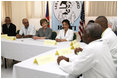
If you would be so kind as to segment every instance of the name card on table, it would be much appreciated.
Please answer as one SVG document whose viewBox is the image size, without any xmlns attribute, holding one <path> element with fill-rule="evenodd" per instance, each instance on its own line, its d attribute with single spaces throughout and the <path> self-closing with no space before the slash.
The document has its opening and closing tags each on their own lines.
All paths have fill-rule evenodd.
<svg viewBox="0 0 118 79">
<path fill-rule="evenodd" d="M 70 45 L 72 50 L 73 49 L 80 47 L 79 42 L 78 44 L 77 40 L 73 40 L 75 41 L 72 41 Z"/>
<path fill-rule="evenodd" d="M 72 46 L 77 43 L 77 40 L 74 40 L 73 42 L 72 40 L 70 46 Z"/>
<path fill-rule="evenodd" d="M 3 34 L 2 33 L 1 38 L 5 38 L 6 39 L 8 37 L 7 34 Z"/>
<path fill-rule="evenodd" d="M 1 38 L 3 38 L 7 40 L 16 40 L 16 37 L 12 36 L 7 36 L 7 34 L 3 35 L 1 35 Z"/>
<path fill-rule="evenodd" d="M 56 51 L 55 55 L 59 55 L 59 56 L 71 54 L 72 52 L 73 51 L 69 48 L 64 48 L 66 49 L 61 49 Z"/>
<path fill-rule="evenodd" d="M 16 37 L 8 37 L 5 39 L 10 40 L 16 40 Z"/>
<path fill-rule="evenodd" d="M 57 42 L 54 40 L 45 40 L 44 43 L 46 45 L 57 45 Z"/>
<path fill-rule="evenodd" d="M 54 62 L 56 60 L 54 56 L 54 54 L 50 54 L 48 55 L 37 57 L 35 58 L 34 63 L 40 65 L 49 64 L 47 63 Z"/>
</svg>

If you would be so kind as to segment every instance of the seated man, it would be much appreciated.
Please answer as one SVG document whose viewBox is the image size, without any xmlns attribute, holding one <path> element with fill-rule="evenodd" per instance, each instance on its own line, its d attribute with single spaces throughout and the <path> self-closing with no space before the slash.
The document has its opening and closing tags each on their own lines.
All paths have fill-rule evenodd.
<svg viewBox="0 0 118 79">
<path fill-rule="evenodd" d="M 28 19 L 24 18 L 22 21 L 23 25 L 24 25 L 21 29 L 19 33 L 19 34 L 16 35 L 16 38 L 32 38 L 33 35 L 35 35 L 36 31 L 34 26 L 30 25 L 29 26 L 29 22 Z"/>
<path fill-rule="evenodd" d="M 10 17 L 6 17 L 5 20 L 5 24 L 2 25 L 2 34 L 7 34 L 9 36 L 16 36 L 16 27 L 12 22 L 11 24 L 11 20 Z"/>
<path fill-rule="evenodd" d="M 112 56 L 114 62 L 117 68 L 117 38 L 115 34 L 112 30 L 112 29 L 108 27 L 108 21 L 106 17 L 104 16 L 100 16 L 96 18 L 95 23 L 96 23 L 100 24 L 102 28 L 102 32 L 103 32 L 101 36 L 102 38 L 101 39 L 106 43 L 107 43 L 108 46 L 110 50 L 110 52 Z"/>
<path fill-rule="evenodd" d="M 89 20 L 87 24 L 87 25 L 91 23 L 94 23 L 94 20 Z"/>
<path fill-rule="evenodd" d="M 48 26 L 48 21 L 45 19 L 41 19 L 40 21 L 40 25 L 43 27 L 41 28 L 37 31 L 36 36 L 33 36 L 33 38 L 34 40 L 39 39 L 50 39 L 52 34 L 52 30 L 46 26 Z"/>
<path fill-rule="evenodd" d="M 69 77 L 78 77 L 82 72 L 83 77 L 88 78 L 112 78 L 116 77 L 117 74 L 116 73 L 115 65 L 112 60 L 112 56 L 111 55 L 108 47 L 106 43 L 104 43 L 102 39 L 99 38 L 101 38 L 102 30 L 101 26 L 99 24 L 95 23 L 90 23 L 92 24 L 87 25 L 87 28 L 85 28 L 83 36 L 83 41 L 88 44 L 79 55 L 76 56 L 74 60 L 70 60 L 69 58 L 63 56 L 59 56 L 57 60 L 58 63 L 60 68 L 66 72 L 69 73 Z"/>
</svg>

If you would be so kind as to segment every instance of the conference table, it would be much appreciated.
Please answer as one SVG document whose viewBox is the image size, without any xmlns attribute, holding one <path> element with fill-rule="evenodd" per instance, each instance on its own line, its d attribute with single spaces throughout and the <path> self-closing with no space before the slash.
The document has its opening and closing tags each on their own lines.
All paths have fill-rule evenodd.
<svg viewBox="0 0 118 79">
<path fill-rule="evenodd" d="M 13 68 L 13 77 L 18 78 L 55 78 L 68 77 L 69 74 L 68 74 L 59 68 L 58 64 L 57 64 L 56 60 L 58 56 L 55 56 L 55 61 L 47 64 L 41 65 L 40 66 L 36 64 L 33 63 L 35 58 L 38 57 L 45 55 L 47 55 L 51 53 L 51 54 L 55 54 L 56 51 L 60 49 L 67 48 L 69 47 L 71 42 L 60 42 L 56 44 L 58 45 L 45 45 L 44 42 L 46 40 L 34 40 L 30 38 L 25 38 L 21 39 L 11 40 L 1 39 L 1 56 L 5 57 L 6 58 L 12 59 L 20 61 L 23 61 L 19 63 L 14 65 Z M 73 49 L 73 53 L 65 56 L 68 56 L 66 57 L 75 56 L 74 51 Z M 83 48 L 86 44 L 84 43 L 80 43 L 80 46 Z"/>
<path fill-rule="evenodd" d="M 32 57 L 40 54 L 45 52 L 56 48 L 56 46 L 54 46 L 44 45 L 44 40 L 36 40 L 34 41 L 33 39 L 29 38 L 25 38 L 21 39 L 11 40 L 1 39 L 1 56 L 6 57 L 4 58 L 12 59 L 20 61 L 22 61 Z"/>
<path fill-rule="evenodd" d="M 60 46 L 56 46 L 58 47 L 54 49 L 41 54 L 33 57 L 21 62 L 22 63 L 15 64 L 13 68 L 13 77 L 16 78 L 62 78 L 69 77 L 69 74 L 60 69 L 57 63 L 57 61 L 56 61 L 58 56 L 55 55 L 55 52 L 60 49 L 67 48 L 70 46 L 70 42 L 65 42 L 58 44 Z M 36 57 L 40 57 L 43 56 L 48 55 L 50 54 L 54 54 L 55 56 L 55 61 L 53 62 L 41 65 L 35 64 L 34 61 Z M 74 54 L 74 50 L 72 50 L 73 53 L 65 56 L 68 57 L 74 58 L 75 54 Z M 84 43 L 80 43 L 80 46 L 82 46 L 82 49 L 85 45 Z"/>
</svg>

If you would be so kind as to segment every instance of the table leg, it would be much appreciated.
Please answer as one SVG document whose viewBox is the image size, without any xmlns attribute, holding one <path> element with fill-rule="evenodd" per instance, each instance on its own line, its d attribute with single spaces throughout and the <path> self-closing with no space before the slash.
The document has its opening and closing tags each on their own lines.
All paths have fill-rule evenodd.
<svg viewBox="0 0 118 79">
<path fill-rule="evenodd" d="M 5 69 L 7 69 L 7 60 L 8 59 L 4 58 L 5 64 Z"/>
</svg>

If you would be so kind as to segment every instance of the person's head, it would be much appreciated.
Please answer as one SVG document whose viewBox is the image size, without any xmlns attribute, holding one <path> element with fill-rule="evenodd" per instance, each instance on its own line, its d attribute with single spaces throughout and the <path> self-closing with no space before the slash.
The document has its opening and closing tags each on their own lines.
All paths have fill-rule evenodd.
<svg viewBox="0 0 118 79">
<path fill-rule="evenodd" d="M 62 21 L 62 23 L 64 30 L 66 30 L 71 29 L 70 22 L 70 21 L 66 19 Z"/>
<path fill-rule="evenodd" d="M 24 18 L 22 21 L 22 22 L 26 29 L 29 25 L 29 22 L 27 18 Z"/>
<path fill-rule="evenodd" d="M 108 20 L 108 27 L 112 29 L 114 32 L 117 31 L 117 19 L 113 18 L 112 18 Z"/>
<path fill-rule="evenodd" d="M 84 32 L 82 36 L 82 40 L 86 43 L 88 44 L 93 41 L 101 38 L 102 31 L 102 27 L 97 23 L 92 23 L 88 24 L 86 28 L 85 27 Z"/>
<path fill-rule="evenodd" d="M 106 17 L 104 16 L 98 16 L 95 21 L 95 23 L 97 23 L 101 25 L 102 29 L 103 32 L 107 27 L 108 29 L 108 21 Z"/>
<path fill-rule="evenodd" d="M 45 19 L 41 19 L 40 21 L 40 25 L 43 26 L 41 27 L 45 29 L 46 27 L 47 29 L 48 23 L 47 19 L 43 18 Z"/>
<path fill-rule="evenodd" d="M 11 22 L 11 21 L 10 17 L 6 17 L 5 19 L 5 23 L 8 24 L 12 23 Z"/>
<path fill-rule="evenodd" d="M 94 23 L 94 20 L 89 20 L 87 24 L 87 25 L 91 23 Z"/>
</svg>

